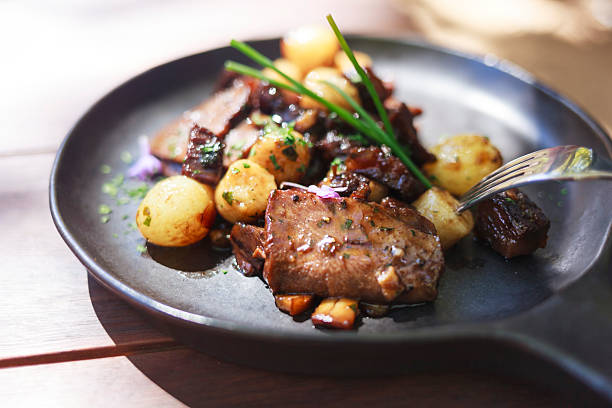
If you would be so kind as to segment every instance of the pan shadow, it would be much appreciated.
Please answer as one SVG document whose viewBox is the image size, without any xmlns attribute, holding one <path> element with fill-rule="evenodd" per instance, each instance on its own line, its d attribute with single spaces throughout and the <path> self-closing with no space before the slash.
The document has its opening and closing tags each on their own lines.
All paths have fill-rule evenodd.
<svg viewBox="0 0 612 408">
<path fill-rule="evenodd" d="M 380 406 L 383 400 L 386 407 L 405 406 L 407 398 L 418 405 L 457 405 L 482 406 L 513 405 L 547 407 L 568 405 L 566 400 L 551 387 L 504 374 L 492 374 L 496 367 L 478 364 L 463 367 L 434 364 L 429 367 L 419 367 L 411 374 L 384 376 L 371 376 L 362 371 L 348 376 L 310 375 L 285 373 L 256 369 L 221 361 L 183 345 L 166 332 L 188 329 L 173 328 L 139 312 L 107 290 L 90 276 L 88 280 L 90 297 L 95 313 L 109 336 L 124 352 L 127 359 L 154 383 L 178 400 L 189 406 L 262 406 L 289 405 L 299 407 L 315 404 L 338 405 Z M 583 399 L 590 391 L 573 387 L 572 394 Z"/>
</svg>

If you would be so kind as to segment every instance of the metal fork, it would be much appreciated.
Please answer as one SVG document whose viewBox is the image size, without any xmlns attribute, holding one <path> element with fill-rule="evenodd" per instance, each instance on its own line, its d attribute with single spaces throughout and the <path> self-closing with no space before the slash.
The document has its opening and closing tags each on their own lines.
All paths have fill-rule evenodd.
<svg viewBox="0 0 612 408">
<path fill-rule="evenodd" d="M 492 195 L 512 188 L 534 183 L 555 180 L 612 179 L 612 161 L 599 156 L 589 148 L 570 145 L 554 147 L 533 152 L 518 158 L 510 162 L 491 173 L 484 178 L 460 198 L 457 212 L 461 212 Z"/>
</svg>

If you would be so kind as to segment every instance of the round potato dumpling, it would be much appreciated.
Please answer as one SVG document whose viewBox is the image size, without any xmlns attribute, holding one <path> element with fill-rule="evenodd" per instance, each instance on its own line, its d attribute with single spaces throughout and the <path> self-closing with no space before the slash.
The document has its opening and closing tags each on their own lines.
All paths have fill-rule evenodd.
<svg viewBox="0 0 612 408">
<path fill-rule="evenodd" d="M 352 63 L 344 51 L 338 51 L 334 58 L 334 64 L 337 69 L 350 79 L 354 81 L 360 78 Z M 355 58 L 360 66 L 365 70 L 366 67 L 372 67 L 372 61 L 371 57 L 367 54 L 359 51 L 353 51 Z"/>
<path fill-rule="evenodd" d="M 273 175 L 277 183 L 285 181 L 297 182 L 304 176 L 308 167 L 310 160 L 310 149 L 308 144 L 301 133 L 277 126 L 273 124 L 267 124 L 264 129 L 264 134 L 254 143 L 249 153 L 249 159 L 265 168 L 270 173 Z"/>
<path fill-rule="evenodd" d="M 276 189 L 274 178 L 267 170 L 252 160 L 242 159 L 231 164 L 226 173 L 217 186 L 215 192 L 215 202 L 217 210 L 224 219 L 232 223 L 241 222 L 254 222 L 264 214 L 270 192 Z"/>
<path fill-rule="evenodd" d="M 334 56 L 339 48 L 339 44 L 332 30 L 328 28 L 320 26 L 303 26 L 289 32 L 285 36 L 281 41 L 281 53 L 284 57 L 298 66 L 303 73 L 307 72 L 318 66 L 328 66 L 332 65 Z"/>
<path fill-rule="evenodd" d="M 211 187 L 184 176 L 173 176 L 159 182 L 150 190 L 142 201 L 136 213 L 136 223 L 142 235 L 150 242 L 157 245 L 171 247 L 176 247 L 189 245 L 199 241 L 205 237 L 209 231 L 216 216 L 215 206 L 213 200 L 213 191 Z"/>
<path fill-rule="evenodd" d="M 462 134 L 447 139 L 429 150 L 438 158 L 435 162 L 425 164 L 423 169 L 433 183 L 447 190 L 456 196 L 460 196 L 466 192 L 486 175 L 500 167 L 502 163 L 502 156 L 496 147 L 492 145 L 487 137 L 470 134 Z"/>
<path fill-rule="evenodd" d="M 337 69 L 328 67 L 320 67 L 314 69 L 307 74 L 303 82 L 304 85 L 316 94 L 326 100 L 349 110 L 353 110 L 349 103 L 345 100 L 343 96 L 330 86 L 324 83 L 323 80 L 333 84 L 353 99 L 360 105 L 359 94 L 357 88 L 345 77 Z M 325 107 L 312 99 L 308 97 L 302 96 L 299 104 L 306 109 L 316 108 L 325 110 Z"/>
<path fill-rule="evenodd" d="M 290 77 L 299 82 L 303 80 L 303 74 L 300 68 L 295 64 L 287 59 L 283 58 L 280 58 L 274 61 L 274 66 L 286 74 Z M 271 68 L 264 68 L 262 71 L 263 74 L 270 78 L 286 84 L 291 84 L 284 77 Z"/>
</svg>

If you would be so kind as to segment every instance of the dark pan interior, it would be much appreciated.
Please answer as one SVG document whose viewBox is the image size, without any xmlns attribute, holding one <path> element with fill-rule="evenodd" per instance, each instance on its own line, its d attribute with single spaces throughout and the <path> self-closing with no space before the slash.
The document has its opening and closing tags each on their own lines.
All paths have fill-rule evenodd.
<svg viewBox="0 0 612 408">
<path fill-rule="evenodd" d="M 211 250 L 206 240 L 192 247 L 177 249 L 149 247 L 148 254 L 140 255 L 136 248 L 145 241 L 127 225 L 133 219 L 137 202 L 119 206 L 101 192 L 101 185 L 114 175 L 128 168 L 119 158 L 123 150 L 137 155 L 137 137 L 142 134 L 151 135 L 164 124 L 208 96 L 224 61 L 229 58 L 246 62 L 236 51 L 224 48 L 181 59 L 153 69 L 117 88 L 92 108 L 74 128 L 61 150 L 52 180 L 52 200 L 56 201 L 55 218 L 70 245 L 98 278 L 116 287 L 115 279 L 131 288 L 123 294 L 140 302 L 145 296 L 169 307 L 165 311 L 178 317 L 207 323 L 224 322 L 231 326 L 326 336 L 331 332 L 313 330 L 309 320 L 297 321 L 277 310 L 271 294 L 260 279 L 244 277 L 234 270 L 226 254 Z M 396 96 L 410 104 L 423 107 L 424 113 L 418 122 L 425 145 L 434 144 L 441 136 L 469 132 L 487 135 L 500 148 L 505 161 L 538 148 L 567 144 L 579 144 L 593 148 L 597 153 L 608 156 L 609 145 L 595 127 L 547 91 L 532 85 L 528 76 L 512 67 L 503 65 L 512 75 L 480 62 L 421 45 L 384 40 L 354 38 L 350 41 L 354 49 L 365 51 L 373 57 L 377 72 L 396 83 Z M 552 183 L 524 189 L 548 215 L 552 224 L 547 248 L 528 257 L 507 261 L 468 237 L 447 254 L 447 269 L 441 280 L 439 297 L 436 303 L 394 310 L 388 318 L 364 319 L 355 336 L 405 331 L 408 337 L 418 327 L 478 322 L 508 317 L 529 310 L 583 275 L 603 247 L 611 222 L 609 212 L 600 209 L 612 201 L 612 190 L 599 182 L 566 184 Z M 278 54 L 277 40 L 254 42 L 255 47 L 272 58 Z M 110 222 L 101 225 L 97 209 L 104 202 L 114 208 Z M 113 175 L 104 175 L 98 170 L 103 163 L 113 167 Z"/>
</svg>

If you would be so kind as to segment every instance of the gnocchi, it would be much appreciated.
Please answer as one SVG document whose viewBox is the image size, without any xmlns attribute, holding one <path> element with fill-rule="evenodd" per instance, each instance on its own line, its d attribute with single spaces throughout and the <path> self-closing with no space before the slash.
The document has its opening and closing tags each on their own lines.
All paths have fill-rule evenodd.
<svg viewBox="0 0 612 408">
<path fill-rule="evenodd" d="M 433 187 L 424 193 L 415 201 L 412 204 L 420 214 L 431 221 L 435 226 L 441 241 L 442 248 L 445 250 L 451 247 L 455 244 L 462 238 L 470 233 L 474 226 L 473 216 L 469 210 L 459 214 L 455 211 L 460 203 L 448 192 L 437 187 Z"/>
<path fill-rule="evenodd" d="M 264 214 L 270 192 L 276 189 L 274 178 L 266 169 L 255 162 L 247 159 L 240 159 L 230 165 L 226 173 L 217 186 L 214 195 L 217 210 L 224 219 L 232 223 L 241 222 L 254 222 Z"/>
<path fill-rule="evenodd" d="M 291 31 L 285 35 L 281 41 L 281 52 L 284 57 L 296 65 L 304 73 L 309 71 L 316 67 L 323 66 L 331 66 L 334 60 L 334 56 L 339 48 L 339 44 L 335 36 L 331 30 L 327 28 L 319 26 L 304 26 Z"/>
<path fill-rule="evenodd" d="M 343 96 L 330 86 L 324 83 L 323 80 L 333 84 L 353 99 L 359 104 L 361 104 L 358 89 L 335 68 L 325 67 L 320 67 L 314 69 L 307 74 L 303 82 L 305 86 L 321 97 L 331 102 L 348 110 L 353 110 L 349 103 L 345 100 Z M 315 108 L 325 110 L 326 108 L 311 98 L 302 96 L 300 104 L 303 108 L 308 109 Z"/>
<path fill-rule="evenodd" d="M 141 203 L 136 214 L 136 224 L 142 235 L 150 242 L 157 245 L 171 247 L 185 246 L 199 241 L 205 237 L 209 231 L 216 216 L 212 187 L 198 182 L 185 176 L 174 176 L 158 182 L 147 194 Z"/>
<path fill-rule="evenodd" d="M 310 161 L 310 151 L 309 144 L 304 138 L 302 134 L 288 128 L 282 128 L 270 122 L 264 128 L 264 132 L 254 144 L 251 148 L 249 154 L 249 160 L 258 164 L 264 168 L 273 175 L 277 183 L 285 181 L 290 181 L 295 182 L 300 180 L 305 174 Z"/>
<path fill-rule="evenodd" d="M 472 134 L 462 134 L 447 139 L 429 150 L 438 158 L 435 162 L 425 164 L 423 169 L 432 182 L 455 195 L 459 196 L 465 193 L 485 176 L 501 166 L 502 158 L 498 149 L 485 137 Z"/>
</svg>

